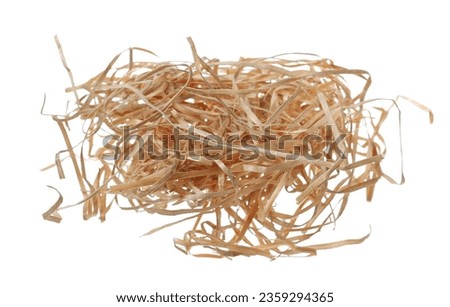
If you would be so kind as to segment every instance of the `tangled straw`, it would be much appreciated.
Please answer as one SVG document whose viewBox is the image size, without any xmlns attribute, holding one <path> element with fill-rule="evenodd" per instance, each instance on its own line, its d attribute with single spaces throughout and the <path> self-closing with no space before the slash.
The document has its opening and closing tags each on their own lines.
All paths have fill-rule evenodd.
<svg viewBox="0 0 450 307">
<path fill-rule="evenodd" d="M 192 40 L 188 38 L 194 59 L 194 63 L 148 62 L 134 60 L 137 53 L 153 57 L 153 52 L 139 48 L 132 48 L 116 56 L 104 71 L 83 84 L 75 86 L 56 37 L 63 62 L 72 80 L 72 87 L 67 90 L 75 94 L 77 108 L 65 116 L 53 116 L 62 133 L 83 194 L 83 216 L 85 220 L 97 215 L 103 221 L 113 202 L 126 200 L 130 204 L 122 209 L 169 215 L 182 215 L 186 217 L 152 230 L 149 234 L 181 221 L 192 220 L 193 226 L 183 237 L 175 240 L 175 246 L 182 251 L 200 256 L 225 257 L 240 255 L 260 255 L 272 258 L 281 255 L 303 254 L 314 255 L 317 250 L 362 242 L 365 238 L 312 245 L 307 241 L 324 227 L 334 223 L 345 210 L 351 192 L 366 188 L 367 199 L 371 200 L 375 185 L 381 177 L 394 181 L 384 174 L 380 166 L 385 150 L 380 128 L 394 102 L 388 108 L 372 107 L 365 96 L 371 82 L 370 75 L 365 71 L 336 66 L 331 60 L 305 54 L 294 54 L 265 58 L 242 58 L 237 61 L 224 62 L 199 57 Z M 82 142 L 74 146 L 66 130 L 70 122 L 84 120 L 85 134 Z M 60 222 L 61 194 L 58 202 L 43 215 L 45 219 Z M 345 79 L 355 77 L 364 82 L 357 95 L 351 91 Z M 99 169 L 95 176 L 88 178 L 85 163 L 87 159 L 97 161 Z M 279 204 L 277 197 L 283 189 L 296 197 L 296 202 Z M 60 177 L 64 177 L 60 155 L 57 153 L 56 164 Z M 128 55 L 128 64 L 115 66 L 124 54 Z M 196 252 L 197 247 L 208 248 Z"/>
</svg>

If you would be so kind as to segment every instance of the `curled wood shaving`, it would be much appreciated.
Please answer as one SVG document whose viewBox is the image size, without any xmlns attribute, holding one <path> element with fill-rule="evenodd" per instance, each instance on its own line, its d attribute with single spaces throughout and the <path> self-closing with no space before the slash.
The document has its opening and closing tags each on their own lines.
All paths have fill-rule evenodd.
<svg viewBox="0 0 450 307">
<path fill-rule="evenodd" d="M 56 38 L 64 66 L 69 74 L 72 86 L 66 91 L 74 93 L 77 107 L 65 116 L 53 116 L 65 140 L 66 150 L 55 155 L 58 172 L 63 179 L 61 155 L 67 152 L 74 168 L 83 198 L 78 204 L 82 205 L 85 220 L 98 215 L 103 222 L 112 203 L 122 197 L 130 204 L 121 208 L 172 216 L 183 215 L 171 223 L 151 230 L 149 234 L 182 221 L 192 221 L 192 227 L 183 237 L 175 240 L 176 249 L 202 257 L 227 257 L 239 255 L 260 255 L 272 258 L 277 256 L 298 254 L 315 255 L 318 250 L 362 242 L 368 237 L 320 244 L 311 244 L 309 240 L 326 226 L 334 223 L 343 213 L 352 192 L 365 188 L 368 200 L 372 199 L 376 183 L 383 177 L 390 179 L 382 170 L 381 165 L 385 152 L 384 141 L 379 130 L 395 100 L 382 107 L 373 107 L 373 101 L 364 99 L 372 80 L 365 70 L 343 68 L 326 59 L 306 54 L 283 55 L 269 58 L 241 58 L 237 61 L 222 61 L 198 56 L 193 40 L 189 39 L 194 63 L 159 62 L 135 60 L 136 55 L 153 57 L 153 52 L 140 48 L 131 48 L 113 58 L 105 70 L 83 84 L 75 85 L 71 72 L 67 65 L 59 42 Z M 69 122 L 84 120 L 84 136 L 81 143 L 73 145 L 67 130 Z M 44 215 L 45 219 L 59 222 L 61 218 L 57 211 L 71 206 L 61 207 L 62 195 Z M 91 178 L 87 175 L 85 163 L 88 159 L 97 161 L 99 168 L 97 175 Z M 283 190 L 295 196 L 296 201 L 281 204 L 277 197 Z M 352 89 L 346 79 L 354 77 L 363 82 L 361 89 Z M 128 63 L 119 64 L 125 56 Z M 411 101 L 425 110 L 430 111 L 416 102 Z"/>
</svg>

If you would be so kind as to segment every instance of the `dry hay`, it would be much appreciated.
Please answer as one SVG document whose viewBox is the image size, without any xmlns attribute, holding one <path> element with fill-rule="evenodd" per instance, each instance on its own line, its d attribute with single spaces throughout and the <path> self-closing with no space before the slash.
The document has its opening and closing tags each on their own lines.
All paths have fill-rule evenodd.
<svg viewBox="0 0 450 307">
<path fill-rule="evenodd" d="M 139 48 L 132 48 L 116 56 L 104 71 L 81 85 L 75 85 L 56 38 L 64 65 L 73 81 L 68 91 L 74 93 L 77 107 L 65 116 L 53 116 L 61 131 L 83 195 L 82 202 L 84 220 L 98 215 L 103 222 L 113 202 L 120 202 L 123 209 L 183 217 L 149 232 L 153 232 L 181 221 L 191 220 L 192 228 L 181 238 L 175 240 L 175 246 L 182 251 L 200 256 L 223 257 L 242 255 L 260 255 L 272 258 L 281 255 L 303 254 L 314 255 L 317 250 L 362 242 L 365 238 L 311 245 L 308 240 L 326 226 L 334 223 L 343 213 L 352 192 L 365 188 L 367 199 L 371 200 L 376 183 L 382 178 L 394 181 L 383 173 L 381 166 L 385 151 L 380 129 L 395 101 L 390 101 L 383 107 L 370 107 L 373 101 L 364 99 L 372 80 L 365 70 L 342 68 L 330 60 L 307 54 L 294 54 L 265 58 L 244 58 L 227 62 L 199 57 L 190 38 L 194 63 L 137 61 L 136 54 L 153 56 L 152 52 Z M 85 134 L 81 143 L 73 144 L 67 132 L 68 123 L 82 120 Z M 62 200 L 61 194 L 58 202 L 43 215 L 45 219 L 59 222 L 61 218 Z M 96 161 L 100 167 L 96 176 L 88 177 L 85 164 L 87 159 Z M 284 190 L 296 197 L 296 202 L 277 204 L 277 196 Z M 348 78 L 360 79 L 362 85 L 360 90 L 350 89 Z M 56 165 L 61 178 L 64 174 L 60 157 L 62 153 L 56 155 Z M 117 64 L 125 55 L 128 60 L 125 65 Z"/>
</svg>

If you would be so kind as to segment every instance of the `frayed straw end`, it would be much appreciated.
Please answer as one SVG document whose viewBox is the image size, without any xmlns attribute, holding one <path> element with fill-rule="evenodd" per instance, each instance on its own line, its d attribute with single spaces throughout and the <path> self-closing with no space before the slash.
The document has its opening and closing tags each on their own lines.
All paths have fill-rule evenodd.
<svg viewBox="0 0 450 307">
<path fill-rule="evenodd" d="M 54 204 L 54 205 L 50 207 L 47 211 L 43 213 L 43 218 L 46 220 L 58 223 L 60 223 L 62 219 L 61 215 L 57 212 L 58 208 L 59 208 L 63 201 L 63 198 L 60 192 L 55 188 L 51 186 L 47 186 L 50 188 L 56 191 L 59 195 L 58 199 Z"/>
</svg>

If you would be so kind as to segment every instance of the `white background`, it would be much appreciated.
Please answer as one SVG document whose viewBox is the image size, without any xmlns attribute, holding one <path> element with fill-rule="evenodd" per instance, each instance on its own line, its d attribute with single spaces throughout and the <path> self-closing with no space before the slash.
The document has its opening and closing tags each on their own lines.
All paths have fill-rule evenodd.
<svg viewBox="0 0 450 307">
<path fill-rule="evenodd" d="M 105 1 L 17 1 L 0 3 L 1 172 L 0 257 L 0 306 L 116 306 L 115 294 L 147 294 L 155 292 L 204 293 L 239 293 L 257 296 L 260 291 L 334 291 L 335 301 L 330 306 L 406 306 L 411 305 L 448 306 L 449 264 L 448 239 L 449 191 L 448 184 L 449 80 L 448 11 L 441 1 L 375 2 L 349 1 Z M 364 244 L 320 252 L 317 257 L 307 258 L 291 257 L 271 261 L 257 257 L 228 260 L 200 259 L 182 254 L 172 247 L 172 238 L 181 235 L 184 227 L 175 227 L 149 237 L 138 237 L 148 230 L 164 222 L 160 217 L 124 212 L 115 207 L 103 225 L 96 219 L 82 221 L 80 208 L 63 211 L 64 220 L 60 225 L 44 221 L 41 215 L 56 199 L 55 193 L 47 188 L 46 184 L 57 186 L 74 200 L 78 197 L 76 185 L 58 180 L 55 169 L 42 174 L 39 169 L 53 161 L 54 153 L 65 146 L 55 123 L 39 114 L 44 92 L 53 110 L 63 110 L 67 99 L 63 89 L 70 84 L 53 40 L 53 34 L 58 34 L 76 81 L 81 82 L 101 71 L 115 54 L 131 46 L 140 46 L 154 51 L 166 60 L 192 60 L 186 37 L 192 36 L 201 55 L 229 60 L 242 56 L 267 56 L 292 51 L 311 52 L 333 59 L 338 65 L 369 70 L 374 80 L 368 98 L 394 98 L 399 94 L 410 96 L 430 107 L 435 112 L 435 123 L 429 126 L 427 114 L 408 104 L 402 104 L 405 176 L 408 182 L 401 186 L 379 183 L 373 203 L 366 203 L 362 195 L 354 195 L 345 217 L 336 226 L 354 238 L 366 234 L 371 226 L 372 234 Z M 388 163 L 389 171 L 395 175 L 398 169 Z"/>
</svg>

